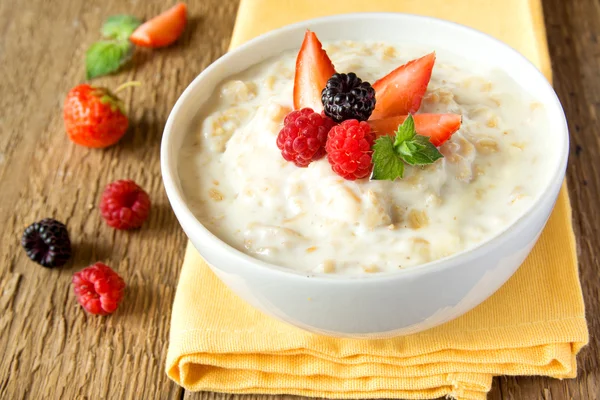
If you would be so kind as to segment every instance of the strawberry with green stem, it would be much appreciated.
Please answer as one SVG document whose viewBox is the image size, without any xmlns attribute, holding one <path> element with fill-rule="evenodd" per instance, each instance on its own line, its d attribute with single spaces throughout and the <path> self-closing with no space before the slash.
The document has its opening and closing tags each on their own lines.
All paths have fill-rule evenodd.
<svg viewBox="0 0 600 400">
<path fill-rule="evenodd" d="M 82 84 L 75 87 L 67 94 L 63 109 L 63 117 L 67 134 L 74 143 L 91 148 L 102 148 L 110 146 L 118 142 L 127 130 L 129 123 L 123 103 L 115 94 L 126 88 L 140 85 L 140 82 L 126 82 L 117 88 L 114 93 L 106 88 L 93 86 L 88 84 Z"/>
</svg>

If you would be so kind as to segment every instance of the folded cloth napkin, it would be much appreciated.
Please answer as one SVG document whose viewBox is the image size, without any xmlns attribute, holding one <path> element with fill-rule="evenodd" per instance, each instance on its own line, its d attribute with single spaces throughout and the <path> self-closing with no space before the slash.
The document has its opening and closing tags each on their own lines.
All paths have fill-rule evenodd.
<svg viewBox="0 0 600 400">
<path fill-rule="evenodd" d="M 187 389 L 236 393 L 289 394 L 336 398 L 399 398 L 420 399 L 447 396 L 463 399 L 485 399 L 494 375 L 545 375 L 557 378 L 570 378 L 576 375 L 576 354 L 588 340 L 581 289 L 578 278 L 574 236 L 571 223 L 571 210 L 565 185 L 561 191 L 553 213 L 540 239 L 529 258 L 509 281 L 489 299 L 462 317 L 422 333 L 385 340 L 357 340 L 332 338 L 311 334 L 268 317 L 246 304 L 227 289 L 213 274 L 192 246 L 188 246 L 174 303 L 166 368 L 169 377 Z M 550 68 L 540 0 L 453 0 L 304 0 L 241 0 L 231 46 L 236 46 L 264 32 L 300 20 L 343 12 L 383 11 L 425 14 L 455 21 L 484 31 L 506 42 L 524 54 L 550 78 Z"/>
</svg>

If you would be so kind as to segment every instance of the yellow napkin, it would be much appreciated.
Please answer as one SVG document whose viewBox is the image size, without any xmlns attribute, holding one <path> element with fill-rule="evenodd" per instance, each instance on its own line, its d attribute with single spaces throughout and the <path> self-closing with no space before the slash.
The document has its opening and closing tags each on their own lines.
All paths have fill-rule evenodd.
<svg viewBox="0 0 600 400">
<path fill-rule="evenodd" d="M 187 389 L 237 393 L 287 394 L 336 398 L 434 398 L 447 395 L 462 399 L 485 399 L 494 375 L 546 375 L 558 378 L 567 378 L 576 376 L 576 353 L 589 341 L 578 274 L 569 200 L 565 186 L 562 190 L 550 221 L 529 258 L 511 279 L 492 297 L 464 316 L 426 332 L 387 340 L 357 340 L 329 338 L 308 333 L 268 317 L 246 304 L 227 289 L 211 272 L 192 246 L 188 246 L 174 303 L 166 368 L 168 376 Z M 550 78 L 550 68 L 541 9 L 540 0 L 369 0 L 241 0 L 231 47 L 236 46 L 266 31 L 305 19 L 344 12 L 371 11 L 391 11 L 430 15 L 469 25 L 503 40 L 524 54 Z"/>
</svg>

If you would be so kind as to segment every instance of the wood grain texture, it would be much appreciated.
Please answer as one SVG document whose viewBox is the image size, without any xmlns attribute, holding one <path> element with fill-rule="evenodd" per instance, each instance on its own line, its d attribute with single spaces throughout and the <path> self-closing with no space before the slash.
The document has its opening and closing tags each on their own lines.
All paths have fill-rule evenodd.
<svg viewBox="0 0 600 400">
<path fill-rule="evenodd" d="M 0 336 L 0 399 L 155 399 L 224 400 L 294 400 L 293 396 L 239 396 L 210 393 L 185 393 L 167 378 L 164 372 L 170 313 L 186 239 L 169 208 L 160 177 L 159 146 L 163 125 L 178 95 L 199 72 L 228 48 L 238 0 L 188 0 L 192 20 L 183 40 L 174 48 L 136 53 L 132 67 L 97 82 L 112 87 L 130 79 L 141 80 L 145 85 L 125 94 L 125 101 L 133 124 L 121 144 L 106 150 L 88 150 L 71 144 L 65 136 L 61 116 L 62 101 L 68 89 L 83 80 L 83 55 L 87 46 L 99 37 L 99 27 L 106 16 L 130 12 L 147 19 L 169 5 L 159 0 L 64 0 L 56 1 L 32 0 L 25 2 L 0 1 L 0 198 Z M 562 381 L 538 377 L 504 377 L 495 379 L 489 399 L 600 400 L 600 264 L 598 258 L 600 215 L 596 212 L 600 189 L 600 124 L 598 117 L 600 102 L 600 7 L 598 0 L 544 0 L 544 10 L 557 91 L 566 110 L 573 138 L 568 178 L 579 250 L 581 276 L 591 336 L 590 345 L 579 354 L 579 378 Z M 119 271 L 129 284 L 124 303 L 117 313 L 107 318 L 88 317 L 75 302 L 69 282 L 73 272 L 96 261 L 104 261 Z M 154 205 L 150 219 L 141 231 L 117 232 L 104 225 L 95 206 L 104 185 L 118 178 L 133 178 L 150 193 Z M 44 270 L 29 261 L 19 247 L 19 238 L 26 224 L 50 215 L 67 223 L 74 243 L 74 258 L 61 270 Z"/>
<path fill-rule="evenodd" d="M 171 308 L 184 251 L 185 237 L 169 207 L 160 176 L 159 149 L 162 131 L 169 112 L 181 92 L 194 77 L 227 49 L 237 8 L 237 1 L 207 0 L 189 2 L 191 21 L 181 41 L 173 48 L 135 53 L 134 64 L 117 75 L 97 80 L 98 84 L 114 87 L 127 80 L 141 80 L 144 86 L 125 93 L 124 98 L 131 120 L 131 129 L 118 145 L 105 150 L 91 150 L 73 145 L 64 134 L 61 110 L 66 92 L 84 79 L 83 55 L 88 45 L 100 38 L 100 26 L 107 16 L 120 13 L 132 13 L 146 19 L 163 10 L 172 1 L 74 0 L 49 1 L 33 0 L 24 2 L 0 1 L 0 162 L 0 221 L 3 227 L 0 238 L 0 399 L 126 399 L 180 399 L 184 391 L 169 380 L 164 372 Z M 106 318 L 89 316 L 77 305 L 70 284 L 72 273 L 96 261 L 103 261 L 115 268 L 128 283 L 125 300 L 116 314 Z M 130 232 L 115 231 L 104 224 L 95 205 L 105 184 L 120 178 L 132 178 L 150 193 L 153 204 L 152 214 L 142 230 Z M 67 223 L 74 245 L 74 258 L 62 269 L 46 270 L 29 261 L 20 247 L 19 239 L 25 226 L 48 215 Z"/>
</svg>

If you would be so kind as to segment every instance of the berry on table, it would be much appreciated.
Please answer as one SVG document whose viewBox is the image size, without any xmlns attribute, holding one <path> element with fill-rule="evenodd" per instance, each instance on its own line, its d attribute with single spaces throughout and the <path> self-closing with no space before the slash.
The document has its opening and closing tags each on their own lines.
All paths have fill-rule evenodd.
<svg viewBox="0 0 600 400">
<path fill-rule="evenodd" d="M 123 297 L 125 283 L 121 277 L 108 266 L 100 262 L 98 262 L 74 274 L 72 280 L 73 287 L 77 300 L 86 311 L 92 314 L 101 315 L 107 315 L 113 313 L 117 308 Z"/>
<path fill-rule="evenodd" d="M 330 130 L 326 144 L 326 149 L 328 160 L 331 165 L 334 172 L 348 180 L 354 180 L 368 177 L 372 170 L 372 147 L 375 136 L 367 122 L 352 119 L 344 121 Z"/>
<path fill-rule="evenodd" d="M 74 143 L 91 148 L 103 148 L 115 144 L 125 133 L 128 127 L 128 119 L 125 113 L 122 101 L 107 89 L 86 84 L 82 84 L 73 88 L 67 95 L 63 109 L 63 117 L 67 134 Z"/>
<path fill-rule="evenodd" d="M 132 180 L 118 180 L 106 186 L 101 198 L 100 205 L 100 211 L 107 224 L 112 227 L 118 229 L 128 229 L 139 228 L 148 217 L 151 205 L 150 199 L 147 193 Z"/>
<path fill-rule="evenodd" d="M 367 121 L 376 105 L 375 90 L 368 82 L 364 82 L 353 72 L 347 74 L 339 73 L 334 74 L 328 81 L 322 92 L 322 100 L 325 114 L 337 122 L 339 122 L 350 119 L 355 119 L 359 121 Z"/>
<path fill-rule="evenodd" d="M 35 222 L 26 228 L 21 239 L 21 244 L 29 258 L 44 267 L 49 268 L 61 266 L 65 264 L 71 256 L 71 244 L 66 226 L 62 223 L 53 219 L 47 218 L 40 221 Z"/>
<path fill-rule="evenodd" d="M 137 46 L 155 48 L 167 46 L 173 43 L 180 37 L 184 30 L 187 23 L 187 8 L 186 4 L 181 2 L 155 17 L 149 20 L 137 28 L 128 39 Z"/>
<path fill-rule="evenodd" d="M 316 113 L 311 108 L 304 108 L 300 110 L 293 111 L 286 116 L 284 120 L 284 126 L 280 131 L 277 138 L 277 146 L 281 150 L 283 158 L 288 161 L 293 162 L 299 167 L 307 167 L 311 162 L 322 158 L 325 154 L 325 145 L 328 133 L 335 124 L 329 117 Z"/>
</svg>

